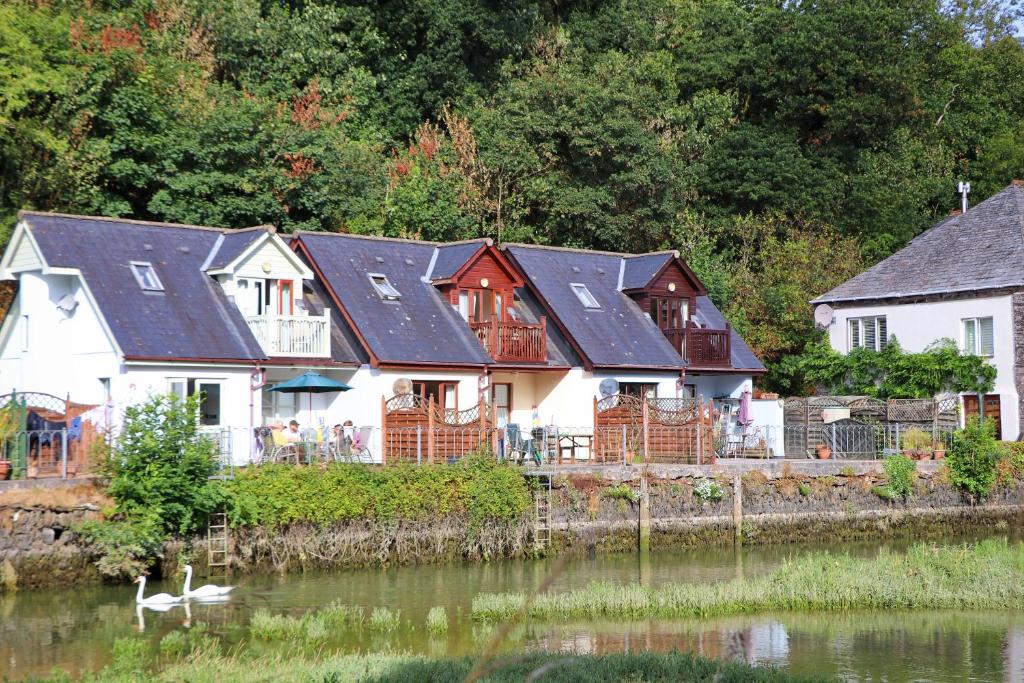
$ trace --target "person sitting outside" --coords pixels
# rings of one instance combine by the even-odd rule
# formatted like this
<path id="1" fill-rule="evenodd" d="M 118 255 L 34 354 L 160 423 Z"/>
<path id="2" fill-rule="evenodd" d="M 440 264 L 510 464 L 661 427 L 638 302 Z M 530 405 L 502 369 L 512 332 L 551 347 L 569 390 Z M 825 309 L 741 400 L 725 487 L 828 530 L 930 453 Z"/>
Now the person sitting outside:
<path id="1" fill-rule="evenodd" d="M 295 420 L 290 420 L 288 427 L 284 432 L 285 439 L 290 443 L 296 443 L 301 441 L 301 435 L 299 429 L 299 423 Z"/>

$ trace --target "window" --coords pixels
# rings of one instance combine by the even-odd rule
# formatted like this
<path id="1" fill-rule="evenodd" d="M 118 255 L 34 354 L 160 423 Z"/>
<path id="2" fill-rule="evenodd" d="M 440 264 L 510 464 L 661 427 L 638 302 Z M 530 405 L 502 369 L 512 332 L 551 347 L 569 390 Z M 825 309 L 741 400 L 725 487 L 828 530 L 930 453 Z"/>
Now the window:
<path id="1" fill-rule="evenodd" d="M 888 340 L 885 316 L 871 316 L 872 317 L 849 318 L 848 323 L 850 349 L 865 348 L 879 351 L 885 348 Z"/>
<path id="2" fill-rule="evenodd" d="M 426 381 L 421 381 L 413 380 L 413 393 L 420 396 L 424 399 L 433 398 L 435 404 L 443 410 L 450 412 L 457 411 L 457 383 L 448 382 Z"/>
<path id="3" fill-rule="evenodd" d="M 619 394 L 624 395 L 633 396 L 639 398 L 656 398 L 656 384 L 632 382 L 619 382 Z"/>
<path id="4" fill-rule="evenodd" d="M 221 391 L 220 382 L 216 381 L 199 380 L 191 378 L 168 378 L 168 391 L 182 399 L 200 392 L 199 419 L 200 425 L 207 426 L 220 425 Z"/>
<path id="5" fill-rule="evenodd" d="M 507 426 L 510 420 L 512 385 L 508 383 L 495 383 L 492 387 L 492 401 L 494 409 L 495 425 L 500 428 Z"/>
<path id="6" fill-rule="evenodd" d="M 680 329 L 684 327 L 688 318 L 688 301 L 683 298 L 677 298 L 651 297 L 650 302 L 650 318 L 662 329 Z"/>
<path id="7" fill-rule="evenodd" d="M 395 287 L 391 284 L 386 276 L 382 274 L 369 274 L 370 280 L 379 296 L 385 300 L 399 300 L 401 295 Z"/>
<path id="8" fill-rule="evenodd" d="M 152 264 L 145 262 L 131 262 L 130 265 L 133 273 L 140 287 L 146 291 L 163 291 L 164 288 L 158 277 Z"/>
<path id="9" fill-rule="evenodd" d="M 571 283 L 570 286 L 577 297 L 584 306 L 589 309 L 599 309 L 600 305 L 596 299 L 589 290 L 586 285 L 578 283 Z"/>
<path id="10" fill-rule="evenodd" d="M 992 316 L 982 318 L 970 318 L 962 320 L 963 328 L 963 349 L 965 354 L 986 357 L 994 356 L 994 344 L 993 321 Z"/>
<path id="11" fill-rule="evenodd" d="M 263 421 L 265 425 L 272 425 L 278 423 L 286 423 L 296 417 L 298 409 L 297 402 L 298 394 L 281 392 L 272 392 L 268 390 L 262 390 L 262 409 Z"/>

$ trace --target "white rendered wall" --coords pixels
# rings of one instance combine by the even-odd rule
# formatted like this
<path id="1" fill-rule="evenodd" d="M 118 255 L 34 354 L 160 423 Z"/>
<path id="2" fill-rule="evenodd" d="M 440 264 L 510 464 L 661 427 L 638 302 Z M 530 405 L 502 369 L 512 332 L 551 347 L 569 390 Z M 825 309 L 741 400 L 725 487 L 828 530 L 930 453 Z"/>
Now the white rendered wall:
<path id="1" fill-rule="evenodd" d="M 848 318 L 885 315 L 889 339 L 896 338 L 905 351 L 920 352 L 936 341 L 945 338 L 953 339 L 962 349 L 962 319 L 977 317 L 993 317 L 994 356 L 990 359 L 997 369 L 996 383 L 992 393 L 1000 394 L 1002 437 L 1011 441 L 1018 437 L 1018 423 L 1019 402 L 1014 379 L 1014 342 L 1012 298 L 1007 295 L 995 297 L 964 299 L 937 302 L 850 307 L 837 309 L 832 323 L 828 328 L 829 339 L 833 348 L 842 353 L 849 353 Z"/>

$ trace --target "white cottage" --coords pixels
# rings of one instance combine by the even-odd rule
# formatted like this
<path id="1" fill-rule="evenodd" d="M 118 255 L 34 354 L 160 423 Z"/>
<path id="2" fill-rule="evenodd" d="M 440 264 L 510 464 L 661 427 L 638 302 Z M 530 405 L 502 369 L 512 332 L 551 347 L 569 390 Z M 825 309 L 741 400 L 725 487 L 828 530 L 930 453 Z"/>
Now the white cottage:
<path id="1" fill-rule="evenodd" d="M 1024 387 L 1024 256 L 1024 184 L 1016 182 L 962 214 L 956 212 L 917 237 L 901 250 L 813 301 L 820 321 L 826 323 L 831 346 L 842 354 L 859 347 L 880 349 L 894 337 L 906 351 L 920 352 L 941 339 L 953 339 L 965 353 L 983 356 L 997 368 L 997 378 L 993 392 L 983 397 L 983 414 L 995 420 L 1000 438 L 1016 440 L 1022 432 L 1021 392 Z M 971 394 L 960 397 L 964 415 L 980 414 L 979 397 Z"/>

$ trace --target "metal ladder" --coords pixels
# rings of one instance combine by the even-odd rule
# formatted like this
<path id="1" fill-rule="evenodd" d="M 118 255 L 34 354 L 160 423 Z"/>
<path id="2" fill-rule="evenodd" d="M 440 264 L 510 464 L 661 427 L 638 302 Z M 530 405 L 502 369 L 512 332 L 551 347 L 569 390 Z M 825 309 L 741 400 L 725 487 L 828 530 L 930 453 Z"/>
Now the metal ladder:
<path id="1" fill-rule="evenodd" d="M 210 516 L 207 529 L 208 553 L 209 575 L 222 575 L 227 572 L 228 560 L 228 527 L 225 512 L 213 512 Z"/>
<path id="2" fill-rule="evenodd" d="M 542 551 L 548 549 L 551 545 L 551 521 L 550 517 L 552 493 L 552 484 L 550 476 L 542 476 L 542 489 L 534 492 L 535 511 L 534 526 L 534 551 Z"/>

